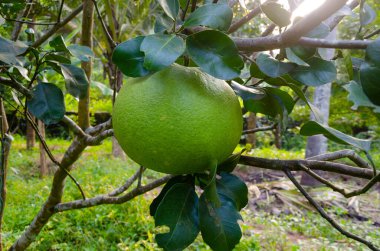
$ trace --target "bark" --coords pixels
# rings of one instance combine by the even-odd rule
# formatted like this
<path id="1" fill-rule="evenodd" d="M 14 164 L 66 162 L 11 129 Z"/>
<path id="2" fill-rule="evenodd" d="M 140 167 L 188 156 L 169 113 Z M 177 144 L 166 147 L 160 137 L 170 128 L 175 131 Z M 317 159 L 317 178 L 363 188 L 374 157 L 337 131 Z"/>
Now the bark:
<path id="1" fill-rule="evenodd" d="M 274 130 L 275 145 L 277 149 L 281 149 L 282 145 L 281 136 L 281 127 L 280 122 L 279 125 L 278 123 L 274 129 Z"/>
<path id="2" fill-rule="evenodd" d="M 39 166 L 40 172 L 40 176 L 41 178 L 47 175 L 48 175 L 49 170 L 48 169 L 46 154 L 46 152 L 42 143 L 40 141 L 39 145 L 40 155 L 40 162 Z M 42 121 L 38 120 L 38 127 L 39 131 L 43 138 L 45 138 L 45 125 Z"/>
<path id="3" fill-rule="evenodd" d="M 35 136 L 36 138 L 35 132 L 30 122 L 28 121 L 27 120 L 26 127 L 26 149 L 29 150 L 33 149 L 35 145 Z M 31 115 L 33 119 L 35 118 Z"/>
<path id="4" fill-rule="evenodd" d="M 247 130 L 251 130 L 257 128 L 256 123 L 257 122 L 256 115 L 254 113 L 250 113 L 249 117 L 247 119 Z M 252 133 L 247 135 L 247 143 L 251 144 L 253 149 L 254 148 L 256 147 L 256 134 Z"/>
<path id="5" fill-rule="evenodd" d="M 81 45 L 87 46 L 91 49 L 93 48 L 92 44 L 93 28 L 93 23 L 94 5 L 92 0 L 83 0 L 83 11 L 82 24 Z M 90 125 L 89 109 L 90 95 L 90 87 L 88 87 L 86 95 L 79 100 L 78 109 L 78 123 L 81 128 L 84 129 L 88 128 Z M 82 67 L 86 74 L 89 81 L 91 81 L 92 65 L 91 59 L 89 62 L 82 62 Z"/>

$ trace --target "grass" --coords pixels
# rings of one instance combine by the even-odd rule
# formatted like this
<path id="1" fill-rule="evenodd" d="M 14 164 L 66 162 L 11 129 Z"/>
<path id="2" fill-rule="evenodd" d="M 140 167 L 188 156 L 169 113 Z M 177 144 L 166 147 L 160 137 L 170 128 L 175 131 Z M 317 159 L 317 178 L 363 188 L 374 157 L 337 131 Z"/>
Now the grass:
<path id="1" fill-rule="evenodd" d="M 158 191 L 153 191 L 121 205 L 106 205 L 80 210 L 75 210 L 61 213 L 54 215 L 28 250 L 159 250 L 154 240 L 155 231 L 153 218 L 149 216 L 149 204 Z M 347 239 L 330 227 L 328 223 L 314 213 L 308 213 L 304 215 L 282 215 L 276 216 L 260 210 L 256 211 L 246 207 L 242 212 L 244 221 L 241 225 L 244 234 L 241 243 L 234 249 L 238 251 L 249 250 L 303 250 L 307 248 L 311 250 L 365 250 L 363 246 Z M 29 151 L 25 150 L 24 138 L 16 137 L 10 156 L 9 173 L 7 184 L 8 188 L 8 194 L 4 220 L 3 238 L 7 249 L 19 237 L 37 213 L 48 195 L 51 184 L 51 176 L 43 179 L 38 179 L 38 150 Z M 107 192 L 120 185 L 133 173 L 137 170 L 138 166 L 129 160 L 124 161 L 111 157 L 111 141 L 106 140 L 103 145 L 86 149 L 81 158 L 75 163 L 75 167 L 72 173 L 81 184 L 88 197 Z M 372 230 L 371 222 L 358 223 L 342 218 L 341 223 L 348 229 L 361 233 L 367 232 L 367 238 L 380 244 L 380 231 Z M 256 149 L 249 152 L 257 156 L 272 158 L 301 158 L 304 153 L 280 151 L 269 148 L 264 149 Z M 55 155 L 60 158 L 69 145 L 69 141 L 54 139 L 48 141 Z M 80 193 L 72 182 L 68 179 L 63 200 L 68 201 L 80 198 Z M 186 250 L 210 250 L 199 235 L 196 241 Z M 143 179 L 144 184 L 160 175 L 148 170 Z"/>

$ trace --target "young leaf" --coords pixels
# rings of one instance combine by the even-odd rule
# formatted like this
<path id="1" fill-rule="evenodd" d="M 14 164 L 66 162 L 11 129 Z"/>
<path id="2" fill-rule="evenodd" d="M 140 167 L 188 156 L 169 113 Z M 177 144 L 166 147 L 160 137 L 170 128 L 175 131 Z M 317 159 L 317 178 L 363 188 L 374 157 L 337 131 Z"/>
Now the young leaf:
<path id="1" fill-rule="evenodd" d="M 69 64 L 60 64 L 63 77 L 64 77 L 66 84 L 66 88 L 69 93 L 73 96 L 78 98 L 82 98 L 86 96 L 89 85 L 89 82 L 87 77 L 83 69 L 73 65 Z"/>
<path id="2" fill-rule="evenodd" d="M 182 250 L 192 243 L 198 235 L 199 231 L 198 206 L 198 198 L 193 185 L 185 183 L 177 183 L 170 188 L 160 203 L 154 215 L 156 227 L 161 226 L 166 226 L 170 228 L 169 233 L 161 233 L 156 235 L 156 240 L 158 245 L 165 250 Z"/>
<path id="3" fill-rule="evenodd" d="M 306 85 L 311 86 L 317 86 L 325 84 L 332 82 L 336 79 L 337 73 L 336 67 L 333 62 L 328 61 L 315 57 L 313 57 L 305 61 L 310 67 L 303 66 L 299 66 L 294 69 L 290 74 L 294 79 Z"/>
<path id="4" fill-rule="evenodd" d="M 17 56 L 25 52 L 27 48 L 28 47 L 24 45 L 20 42 L 14 42 L 0 37 L 0 62 L 11 65 L 21 65 L 19 60 Z"/>
<path id="5" fill-rule="evenodd" d="M 266 75 L 271 77 L 274 78 L 281 76 L 289 72 L 294 69 L 296 65 L 292 63 L 288 63 L 279 61 L 266 54 L 262 53 L 260 53 L 256 59 L 256 62 L 261 71 L 266 74 Z"/>
<path id="6" fill-rule="evenodd" d="M 380 113 L 380 106 L 377 106 L 372 103 L 366 95 L 363 90 L 361 86 L 354 81 L 350 81 L 349 84 L 344 85 L 343 87 L 349 92 L 348 99 L 354 103 L 354 104 L 351 108 L 355 110 L 357 110 L 359 106 L 374 108 L 373 112 Z"/>
<path id="7" fill-rule="evenodd" d="M 156 34 L 145 37 L 141 45 L 141 51 L 145 52 L 145 57 L 143 66 L 147 69 L 151 71 L 159 71 L 175 62 L 179 56 L 181 56 L 185 50 L 185 45 L 183 39 L 173 34 L 168 35 L 164 34 Z"/>
<path id="8" fill-rule="evenodd" d="M 291 22 L 291 13 L 285 9 L 279 4 L 275 2 L 269 1 L 266 2 L 260 6 L 263 13 L 272 21 L 279 26 L 282 27 L 288 26 Z"/>
<path id="9" fill-rule="evenodd" d="M 202 25 L 215 29 L 225 31 L 230 27 L 232 19 L 233 13 L 230 7 L 226 4 L 207 4 L 200 7 L 190 14 L 183 24 L 184 27 L 190 27 Z"/>
<path id="10" fill-rule="evenodd" d="M 380 67 L 377 67 L 366 62 L 365 62 L 361 64 L 360 69 L 360 82 L 362 86 L 364 92 L 372 103 L 376 105 L 380 105 L 380 86 L 379 81 L 380 71 Z"/>
<path id="11" fill-rule="evenodd" d="M 380 39 L 377 39 L 369 44 L 367 47 L 366 52 L 366 58 L 367 60 L 375 65 L 380 68 Z"/>
<path id="12" fill-rule="evenodd" d="M 64 99 L 62 91 L 58 87 L 53 84 L 49 83 L 40 83 L 33 89 L 33 97 L 27 101 L 27 106 L 29 111 L 36 117 L 41 120 L 47 125 L 57 123 L 64 117 L 65 111 Z"/>
<path id="13" fill-rule="evenodd" d="M 49 41 L 49 45 L 57 52 L 69 52 L 67 47 L 62 36 L 60 35 Z"/>
<path id="14" fill-rule="evenodd" d="M 219 196 L 221 203 L 221 207 L 216 207 L 214 204 L 207 200 L 206 196 L 202 194 L 199 201 L 199 213 L 200 227 L 203 240 L 214 250 L 223 251 L 228 251 L 232 250 L 235 246 L 240 241 L 242 234 L 240 227 L 237 221 L 242 219 L 236 208 L 234 204 L 231 200 L 226 197 L 222 195 Z"/>
<path id="15" fill-rule="evenodd" d="M 220 174 L 221 178 L 217 180 L 217 191 L 219 195 L 223 195 L 227 197 L 232 201 L 233 201 L 236 207 L 239 211 L 248 204 L 248 189 L 245 183 L 238 177 L 232 174 L 223 172 Z"/>
<path id="16" fill-rule="evenodd" d="M 94 55 L 94 54 L 90 48 L 86 46 L 78 45 L 71 45 L 67 47 L 67 48 L 71 54 L 72 55 L 77 58 L 83 62 L 87 62 L 90 61 L 90 58 L 95 56 Z"/>
<path id="17" fill-rule="evenodd" d="M 123 74 L 132 77 L 142 77 L 152 73 L 152 72 L 145 68 L 143 64 L 144 64 L 144 60 L 145 54 L 140 50 L 141 44 L 145 38 L 144 36 L 140 36 L 135 38 L 128 40 L 118 45 L 114 50 L 112 57 L 112 61 L 116 64 Z"/>
<path id="18" fill-rule="evenodd" d="M 154 216 L 158 207 L 160 203 L 163 199 L 167 193 L 170 189 L 172 187 L 176 184 L 183 183 L 194 184 L 194 178 L 190 175 L 185 176 L 179 175 L 180 176 L 176 176 L 170 179 L 165 185 L 158 196 L 153 200 L 150 206 L 150 215 L 153 216 Z"/>
<path id="19" fill-rule="evenodd" d="M 172 20 L 176 20 L 179 10 L 179 1 L 177 0 L 158 0 L 159 3 L 165 12 Z"/>
<path id="20" fill-rule="evenodd" d="M 322 134 L 329 139 L 335 142 L 346 145 L 350 145 L 358 148 L 364 151 L 368 152 L 370 149 L 371 141 L 369 140 L 364 140 L 356 138 L 353 137 L 345 134 L 337 130 L 321 124 L 317 122 L 313 121 L 308 121 L 301 127 L 300 134 L 306 136 L 311 136 L 319 134 Z"/>
<path id="21" fill-rule="evenodd" d="M 99 89 L 103 95 L 108 96 L 113 96 L 113 90 L 106 85 L 100 82 L 95 81 L 91 81 L 91 87 L 95 87 Z"/>
<path id="22" fill-rule="evenodd" d="M 205 72 L 217 78 L 228 80 L 239 77 L 241 69 L 243 68 L 244 64 L 239 54 L 236 46 L 232 40 L 228 36 L 221 32 L 212 30 L 207 30 L 188 36 L 186 41 L 187 51 L 191 59 Z"/>

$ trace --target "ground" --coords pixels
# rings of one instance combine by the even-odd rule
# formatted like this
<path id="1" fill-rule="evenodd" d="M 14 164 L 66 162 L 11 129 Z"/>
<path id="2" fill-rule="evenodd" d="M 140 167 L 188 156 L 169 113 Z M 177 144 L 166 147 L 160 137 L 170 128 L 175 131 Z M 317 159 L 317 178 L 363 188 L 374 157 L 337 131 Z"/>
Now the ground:
<path id="1" fill-rule="evenodd" d="M 240 166 L 235 173 L 246 181 L 251 195 L 249 204 L 242 212 L 244 221 L 241 225 L 244 235 L 236 250 L 367 250 L 364 245 L 350 240 L 340 234 L 315 212 L 310 207 L 289 181 L 281 173 Z M 159 188 L 122 205 L 108 205 L 60 213 L 54 216 L 31 246 L 30 250 L 159 250 L 154 241 L 154 220 L 149 215 L 149 203 L 159 191 Z M 52 177 L 38 179 L 38 149 L 31 151 L 25 150 L 25 139 L 16 137 L 10 159 L 8 182 L 8 196 L 5 214 L 3 238 L 7 248 L 11 245 L 30 222 L 48 195 Z M 325 188 L 315 188 L 309 191 L 325 208 L 344 228 L 368 239 L 380 246 L 380 192 L 374 188 L 369 194 L 348 200 Z M 102 146 L 88 148 L 76 164 L 72 173 L 82 185 L 88 197 L 101 193 L 105 193 L 122 184 L 139 167 L 130 160 L 125 161 L 111 157 L 111 141 L 106 141 Z M 271 149 L 260 149 L 250 153 L 256 156 L 279 158 L 302 158 L 304 152 L 290 152 Z M 56 140 L 48 140 L 55 156 L 62 156 L 70 141 Z M 72 182 L 68 179 L 64 201 L 80 199 L 80 194 Z M 186 250 L 209 250 L 200 237 Z M 334 175 L 332 178 L 342 185 L 353 188 L 358 181 L 349 182 Z M 157 172 L 147 171 L 144 176 L 143 183 L 161 176 Z"/>

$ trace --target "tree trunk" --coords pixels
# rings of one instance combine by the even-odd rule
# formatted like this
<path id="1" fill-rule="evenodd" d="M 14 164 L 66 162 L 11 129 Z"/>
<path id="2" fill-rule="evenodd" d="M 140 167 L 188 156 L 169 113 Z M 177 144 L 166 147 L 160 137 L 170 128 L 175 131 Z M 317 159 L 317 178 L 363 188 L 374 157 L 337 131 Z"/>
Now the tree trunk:
<path id="1" fill-rule="evenodd" d="M 256 116 L 254 113 L 250 113 L 249 117 L 247 119 L 247 130 L 254 129 L 258 126 L 256 126 L 257 121 Z M 253 150 L 256 146 L 256 134 L 254 133 L 252 133 L 247 135 L 247 143 L 251 144 Z"/>
<path id="2" fill-rule="evenodd" d="M 327 125 L 328 124 L 330 104 L 331 88 L 331 83 L 315 87 L 314 98 L 313 104 L 319 109 L 322 114 L 323 118 L 323 124 Z M 316 135 L 308 138 L 305 155 L 306 158 L 322 154 L 327 152 L 327 140 L 324 136 L 320 135 Z M 311 186 L 318 186 L 322 184 L 307 174 L 303 172 L 301 179 L 301 184 Z M 320 52 L 321 56 L 326 60 L 332 59 L 335 53 L 335 49 L 323 49 L 323 54 L 321 50 Z M 330 40 L 336 39 L 337 35 L 337 31 L 335 28 L 325 39 Z M 315 119 L 312 113 L 310 119 L 313 120 Z M 329 22 L 333 20 L 331 17 L 327 21 Z"/>
<path id="3" fill-rule="evenodd" d="M 36 137 L 34 129 L 29 121 L 27 121 L 26 126 L 26 149 L 29 150 L 33 149 L 33 148 L 35 145 L 35 137 Z M 31 115 L 31 119 L 35 120 L 34 119 L 34 116 Z"/>
<path id="4" fill-rule="evenodd" d="M 46 152 L 42 143 L 40 141 L 39 145 L 40 155 L 40 162 L 39 166 L 40 172 L 40 176 L 41 178 L 47 175 L 48 175 L 48 169 L 46 156 Z M 42 121 L 38 120 L 38 128 L 40 133 L 43 138 L 45 138 L 45 125 Z"/>
<path id="5" fill-rule="evenodd" d="M 282 148 L 281 135 L 281 127 L 280 123 L 278 123 L 275 128 L 273 132 L 274 134 L 275 141 L 275 145 L 277 149 L 281 149 Z"/>
<path id="6" fill-rule="evenodd" d="M 81 40 L 81 44 L 89 47 L 92 51 L 93 22 L 94 6 L 92 0 L 83 0 L 82 29 Z M 81 128 L 84 129 L 88 128 L 90 125 L 89 109 L 90 95 L 90 87 L 88 87 L 86 95 L 82 98 L 80 98 L 78 106 L 78 123 Z M 81 66 L 85 72 L 89 82 L 91 82 L 92 64 L 92 59 L 88 62 L 82 62 Z"/>

